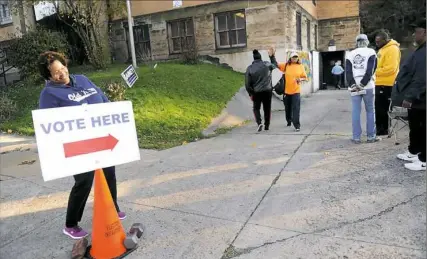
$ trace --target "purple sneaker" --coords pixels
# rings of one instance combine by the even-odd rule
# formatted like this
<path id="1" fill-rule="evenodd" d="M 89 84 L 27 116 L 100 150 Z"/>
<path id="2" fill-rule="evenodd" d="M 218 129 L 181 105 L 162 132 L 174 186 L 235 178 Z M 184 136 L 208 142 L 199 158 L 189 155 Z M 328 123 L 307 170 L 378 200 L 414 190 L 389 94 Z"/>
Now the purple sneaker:
<path id="1" fill-rule="evenodd" d="M 81 239 L 89 235 L 88 234 L 88 233 L 80 227 L 78 226 L 70 228 L 65 227 L 63 230 L 63 233 L 68 236 L 72 238 L 73 239 Z"/>
<path id="2" fill-rule="evenodd" d="M 120 220 L 124 220 L 126 218 L 126 214 L 123 212 L 118 212 L 118 215 Z"/>

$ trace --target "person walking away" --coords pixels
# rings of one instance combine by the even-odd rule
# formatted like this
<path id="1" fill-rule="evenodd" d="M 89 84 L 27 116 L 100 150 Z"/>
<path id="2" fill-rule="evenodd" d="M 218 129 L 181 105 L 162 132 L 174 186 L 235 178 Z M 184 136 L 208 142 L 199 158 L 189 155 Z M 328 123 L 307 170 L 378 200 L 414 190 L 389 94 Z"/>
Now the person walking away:
<path id="1" fill-rule="evenodd" d="M 379 49 L 377 56 L 378 62 L 375 75 L 376 79 L 375 94 L 375 101 L 376 127 L 378 136 L 384 135 L 388 135 L 389 125 L 388 110 L 389 110 L 392 88 L 396 79 L 399 69 L 401 56 L 401 52 L 399 48 L 399 43 L 389 37 L 388 33 L 382 30 L 377 33 L 375 38 L 376 44 Z"/>
<path id="2" fill-rule="evenodd" d="M 253 53 L 254 62 L 247 68 L 245 76 L 245 87 L 249 95 L 253 102 L 253 110 L 255 118 L 257 125 L 257 132 L 263 131 L 263 126 L 265 130 L 269 130 L 271 117 L 271 113 L 272 91 L 273 91 L 271 77 L 271 72 L 275 67 L 269 62 L 264 62 L 259 51 L 255 49 Z M 260 110 L 262 104 L 264 112 L 264 125 L 262 122 Z"/>
<path id="3" fill-rule="evenodd" d="M 403 107 L 408 109 L 409 133 L 409 142 L 408 151 L 402 154 L 396 155 L 399 159 L 410 162 L 404 165 L 408 170 L 417 171 L 426 170 L 426 19 L 424 18 L 412 26 L 415 28 L 414 38 L 417 48 L 404 63 L 397 77 L 396 83 L 392 93 L 392 99 L 393 105 Z"/>
<path id="4" fill-rule="evenodd" d="M 356 37 L 356 48 L 350 52 L 346 59 L 346 70 L 345 70 L 347 82 L 351 93 L 352 107 L 352 141 L 355 143 L 361 143 L 361 137 L 362 133 L 360 117 L 361 115 L 361 102 L 364 101 L 367 117 L 366 129 L 367 133 L 367 141 L 370 143 L 378 141 L 380 139 L 376 136 L 374 104 L 375 94 L 374 89 L 375 91 L 374 75 L 376 67 L 377 57 L 374 49 L 368 48 L 369 42 L 368 38 L 365 34 L 361 34 Z"/>
<path id="5" fill-rule="evenodd" d="M 341 89 L 340 85 L 342 76 L 343 72 L 344 74 L 344 69 L 342 68 L 341 63 L 340 61 L 337 61 L 332 69 L 331 73 L 333 74 L 335 81 L 335 85 L 336 89 Z"/>
<path id="6" fill-rule="evenodd" d="M 286 63 L 277 63 L 272 47 L 269 52 L 271 63 L 277 67 L 278 67 L 281 72 L 284 73 L 285 79 L 285 88 L 283 102 L 284 102 L 287 125 L 289 127 L 293 124 L 296 132 L 300 131 L 301 124 L 300 123 L 300 103 L 301 99 L 300 95 L 301 91 L 301 83 L 307 79 L 306 71 L 304 67 L 301 63 L 298 53 L 292 52 L 290 57 Z"/>
<path id="7" fill-rule="evenodd" d="M 86 77 L 82 75 L 70 75 L 67 68 L 67 64 L 65 56 L 56 52 L 48 51 L 40 55 L 39 60 L 39 67 L 40 75 L 46 80 L 46 84 L 40 95 L 39 102 L 39 108 L 42 109 L 72 106 L 76 106 L 84 104 L 92 104 L 110 102 L 105 95 L 99 88 Z M 85 237 L 89 234 L 78 225 L 82 218 L 85 206 L 91 190 L 94 176 L 94 171 L 73 175 L 75 182 L 70 193 L 67 207 L 65 227 L 62 232 L 73 239 L 80 239 Z M 115 170 L 115 166 L 103 169 L 119 218 L 122 220 L 126 218 L 126 214 L 120 211 L 117 201 L 117 188 Z"/>

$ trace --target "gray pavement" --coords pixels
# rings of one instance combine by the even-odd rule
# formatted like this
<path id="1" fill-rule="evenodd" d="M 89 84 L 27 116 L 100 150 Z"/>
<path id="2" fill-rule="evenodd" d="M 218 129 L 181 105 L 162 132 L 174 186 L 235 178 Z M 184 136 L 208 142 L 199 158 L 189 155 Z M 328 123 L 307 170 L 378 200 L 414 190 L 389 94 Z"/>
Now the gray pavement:
<path id="1" fill-rule="evenodd" d="M 409 172 L 394 156 L 405 149 L 407 144 L 407 132 L 399 135 L 403 137 L 401 146 L 396 146 L 393 139 L 386 139 L 378 143 L 355 145 L 349 141 L 351 129 L 350 102 L 346 91 L 322 91 L 302 100 L 302 130 L 299 134 L 284 126 L 284 111 L 274 112 L 270 131 L 256 134 L 254 122 L 226 134 L 163 151 L 141 150 L 141 161 L 121 166 L 117 169 L 120 206 L 129 216 L 123 223 L 126 230 L 133 222 L 142 222 L 146 227 L 140 247 L 126 258 L 201 258 L 205 259 L 256 258 L 426 258 L 426 185 L 425 172 Z M 0 258 L 70 258 L 70 252 L 74 242 L 62 234 L 67 200 L 73 182 L 72 177 L 43 183 L 36 151 L 32 146 L 12 152 L 3 152 L 14 143 L 3 140 L 1 160 L 0 197 Z M 81 226 L 90 231 L 91 227 L 93 198 L 89 199 Z"/>

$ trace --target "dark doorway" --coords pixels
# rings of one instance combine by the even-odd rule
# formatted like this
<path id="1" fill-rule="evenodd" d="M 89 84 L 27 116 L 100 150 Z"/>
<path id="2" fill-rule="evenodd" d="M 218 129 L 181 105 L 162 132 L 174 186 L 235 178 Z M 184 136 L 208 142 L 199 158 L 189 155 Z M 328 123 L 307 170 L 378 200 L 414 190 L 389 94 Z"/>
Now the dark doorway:
<path id="1" fill-rule="evenodd" d="M 150 36 L 149 29 L 150 31 L 149 25 L 146 24 L 142 25 L 137 25 L 133 27 L 133 30 L 134 42 L 136 59 L 143 62 L 152 60 L 151 59 L 151 51 Z M 130 46 L 129 39 L 129 30 L 127 26 L 125 27 L 126 35 L 126 39 L 128 46 L 129 46 Z M 130 48 L 130 47 L 128 47 L 128 55 L 129 59 L 131 57 Z"/>
<path id="2" fill-rule="evenodd" d="M 337 61 L 341 61 L 341 65 L 345 70 L 345 51 L 334 51 L 332 52 L 321 52 L 319 57 L 320 67 L 319 65 L 320 73 L 320 83 L 321 89 L 325 90 L 330 89 L 335 89 L 335 79 L 332 73 L 332 69 Z M 345 88 L 345 78 L 344 74 L 342 74 L 340 86 Z"/>

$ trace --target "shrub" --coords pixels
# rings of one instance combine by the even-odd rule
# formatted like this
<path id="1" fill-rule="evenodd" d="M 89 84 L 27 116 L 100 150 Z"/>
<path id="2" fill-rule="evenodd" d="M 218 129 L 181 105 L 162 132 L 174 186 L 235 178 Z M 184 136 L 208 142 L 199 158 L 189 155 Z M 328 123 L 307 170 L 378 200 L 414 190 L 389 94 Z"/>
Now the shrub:
<path id="1" fill-rule="evenodd" d="M 184 64 L 188 64 L 192 65 L 197 64 L 199 63 L 199 59 L 198 50 L 196 43 L 189 40 L 183 40 L 182 42 L 183 48 L 182 57 L 181 57 Z"/>
<path id="2" fill-rule="evenodd" d="M 104 84 L 102 88 L 105 94 L 110 101 L 123 101 L 125 98 L 126 86 L 124 86 L 122 82 L 114 81 L 109 81 Z"/>
<path id="3" fill-rule="evenodd" d="M 22 77 L 28 77 L 33 76 L 38 74 L 38 58 L 41 53 L 50 50 L 54 50 L 66 54 L 67 52 L 68 46 L 65 35 L 59 32 L 52 31 L 45 29 L 38 25 L 34 30 L 32 30 L 20 37 L 15 38 L 12 42 L 8 51 L 8 57 L 10 64 L 20 69 Z"/>
<path id="4" fill-rule="evenodd" d="M 9 98 L 7 94 L 3 92 L 4 93 L 0 93 L 0 123 L 13 119 L 14 115 L 18 112 L 17 107 L 15 102 Z"/>

